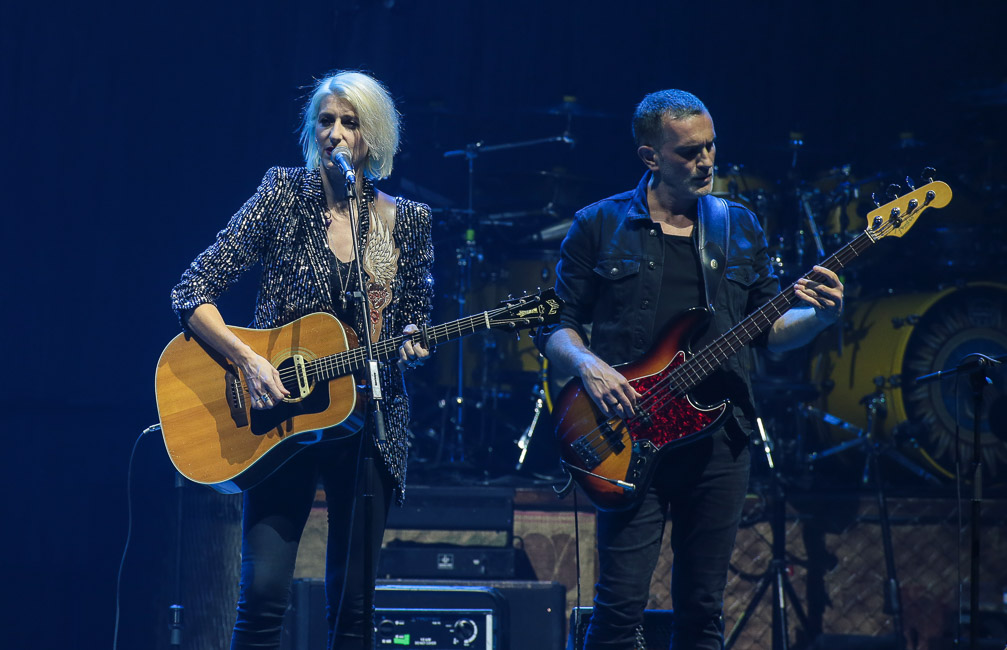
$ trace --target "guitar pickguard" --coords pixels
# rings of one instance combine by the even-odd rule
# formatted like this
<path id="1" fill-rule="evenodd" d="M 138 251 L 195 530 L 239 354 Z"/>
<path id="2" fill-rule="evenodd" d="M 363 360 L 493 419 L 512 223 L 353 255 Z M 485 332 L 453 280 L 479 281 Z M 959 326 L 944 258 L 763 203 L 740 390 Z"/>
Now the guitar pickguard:
<path id="1" fill-rule="evenodd" d="M 328 409 L 330 405 L 328 382 L 315 383 L 307 396 L 296 401 L 285 401 L 271 409 L 260 410 L 256 409 L 251 410 L 251 432 L 255 435 L 264 435 L 273 431 L 278 432 L 281 437 L 289 433 L 293 418 L 301 415 L 322 413 Z"/>
<path id="2" fill-rule="evenodd" d="M 674 368 L 685 361 L 684 352 L 678 352 L 669 364 L 658 373 L 629 381 L 641 397 L 647 417 L 630 420 L 627 424 L 628 431 L 634 441 L 647 441 L 659 450 L 668 445 L 672 446 L 699 438 L 714 425 L 727 408 L 724 403 L 708 407 L 697 405 L 685 395 L 675 396 L 676 391 L 668 389 L 668 377 Z M 651 403 L 647 403 L 647 395 L 655 395 Z"/>

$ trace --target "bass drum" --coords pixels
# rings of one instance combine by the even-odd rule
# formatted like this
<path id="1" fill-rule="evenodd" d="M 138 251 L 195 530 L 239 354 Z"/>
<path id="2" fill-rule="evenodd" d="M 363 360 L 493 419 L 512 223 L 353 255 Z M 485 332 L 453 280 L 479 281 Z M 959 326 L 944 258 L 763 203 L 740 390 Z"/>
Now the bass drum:
<path id="1" fill-rule="evenodd" d="M 967 464 L 972 457 L 973 403 L 967 376 L 959 384 L 953 377 L 917 386 L 911 384 L 916 377 L 937 371 L 954 369 L 968 354 L 979 353 L 995 357 L 1007 353 L 1007 285 L 982 282 L 934 292 L 894 295 L 863 302 L 852 309 L 845 321 L 841 351 L 832 330 L 820 338 L 825 344 L 812 359 L 811 376 L 821 393 L 816 406 L 822 411 L 862 429 L 868 427 L 865 399 L 879 391 L 883 393 L 888 414 L 875 423 L 877 433 L 898 445 L 895 449 L 931 473 L 946 478 L 954 478 L 956 420 L 960 432 L 961 456 Z M 1004 483 L 1007 477 L 1007 371 L 995 369 L 992 385 L 986 389 L 981 416 L 980 441 L 986 482 Z M 849 428 L 820 422 L 822 448 L 851 439 L 855 435 Z"/>

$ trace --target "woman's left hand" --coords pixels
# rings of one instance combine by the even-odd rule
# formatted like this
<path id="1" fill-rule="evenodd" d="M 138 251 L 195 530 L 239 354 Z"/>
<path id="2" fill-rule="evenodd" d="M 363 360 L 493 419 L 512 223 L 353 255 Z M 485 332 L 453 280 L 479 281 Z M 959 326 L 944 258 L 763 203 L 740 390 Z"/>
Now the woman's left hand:
<path id="1" fill-rule="evenodd" d="M 410 369 L 415 368 L 423 364 L 430 355 L 428 350 L 418 343 L 414 343 L 411 338 L 407 336 L 403 342 L 399 349 L 399 363 L 400 369 Z M 403 330 L 403 335 L 409 335 L 419 332 L 419 328 L 414 324 L 409 324 Z"/>
<path id="2" fill-rule="evenodd" d="M 799 278 L 795 284 L 795 292 L 798 298 L 813 307 L 820 318 L 826 321 L 835 322 L 841 314 L 843 305 L 844 287 L 836 274 L 832 271 L 824 267 L 815 265 L 813 270 L 826 277 L 825 282 L 816 282 L 806 278 Z"/>

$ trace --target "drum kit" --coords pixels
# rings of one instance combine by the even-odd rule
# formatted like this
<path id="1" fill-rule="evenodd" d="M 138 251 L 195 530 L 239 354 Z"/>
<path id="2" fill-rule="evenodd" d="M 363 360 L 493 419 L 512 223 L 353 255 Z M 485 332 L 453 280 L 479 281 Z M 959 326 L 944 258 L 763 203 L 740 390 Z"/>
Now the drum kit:
<path id="1" fill-rule="evenodd" d="M 954 203 L 887 249 L 884 243 L 844 275 L 847 302 L 841 326 L 829 329 L 814 346 L 779 359 L 767 354 L 756 360 L 756 398 L 775 431 L 783 466 L 848 478 L 850 461 L 880 453 L 896 468 L 895 480 L 904 486 L 946 483 L 955 476 L 954 458 L 971 451 L 965 438 L 956 439 L 956 430 L 969 428 L 973 414 L 949 380 L 916 386 L 915 377 L 953 367 L 972 352 L 997 357 L 1007 353 L 1007 286 L 985 276 L 1004 241 L 998 234 L 979 238 L 954 226 Z M 463 316 L 491 307 L 509 294 L 553 285 L 560 244 L 577 209 L 601 197 L 596 178 L 570 171 L 578 120 L 613 117 L 584 108 L 571 96 L 541 112 L 563 120 L 558 135 L 497 144 L 477 142 L 443 153 L 447 160 L 465 160 L 466 207 L 437 213 L 441 229 L 453 238 L 437 256 L 455 267 L 438 278 L 448 308 Z M 518 339 L 474 337 L 455 351 L 440 350 L 437 383 L 444 389 L 435 412 L 428 410 L 427 438 L 435 441 L 437 452 L 425 454 L 436 464 L 478 468 L 484 478 L 502 474 L 552 472 L 556 458 L 535 430 L 548 427 L 549 398 L 566 379 L 554 376 L 528 336 Z M 776 180 L 743 164 L 719 164 L 715 176 L 713 194 L 751 207 L 763 225 L 774 269 L 784 287 L 867 228 L 865 217 L 892 180 L 906 178 L 902 170 L 861 172 L 850 164 L 833 165 L 805 179 L 793 178 L 804 139 L 797 134 L 790 140 L 794 158 L 786 180 Z M 982 414 L 982 451 L 989 484 L 1007 483 L 1007 420 L 1001 412 L 1007 403 L 1002 377 L 996 377 Z M 493 167 L 493 156 L 529 149 L 545 151 L 537 160 L 559 159 L 559 163 L 543 171 Z"/>

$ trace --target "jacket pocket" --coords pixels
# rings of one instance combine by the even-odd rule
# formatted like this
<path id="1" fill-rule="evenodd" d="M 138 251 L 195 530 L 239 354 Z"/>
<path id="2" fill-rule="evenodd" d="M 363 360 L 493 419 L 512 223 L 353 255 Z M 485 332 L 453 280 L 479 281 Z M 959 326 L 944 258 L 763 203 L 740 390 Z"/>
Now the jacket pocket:
<path id="1" fill-rule="evenodd" d="M 639 260 L 629 259 L 605 259 L 600 261 L 593 270 L 597 274 L 606 280 L 613 281 L 621 280 L 639 273 L 640 268 L 640 264 Z"/>
<path id="2" fill-rule="evenodd" d="M 599 291 L 594 309 L 594 314 L 612 314 L 614 309 L 618 313 L 638 301 L 638 295 L 641 289 L 639 281 L 640 265 L 640 260 L 621 258 L 608 258 L 600 260 L 593 270 L 596 275 L 600 277 L 602 281 L 598 283 Z"/>
<path id="3" fill-rule="evenodd" d="M 745 311 L 747 307 L 749 292 L 758 278 L 753 268 L 749 265 L 728 266 L 725 272 L 725 281 L 721 283 L 721 288 L 716 301 L 716 308 L 729 316 L 731 322 L 729 326 L 732 326 L 745 316 Z"/>

